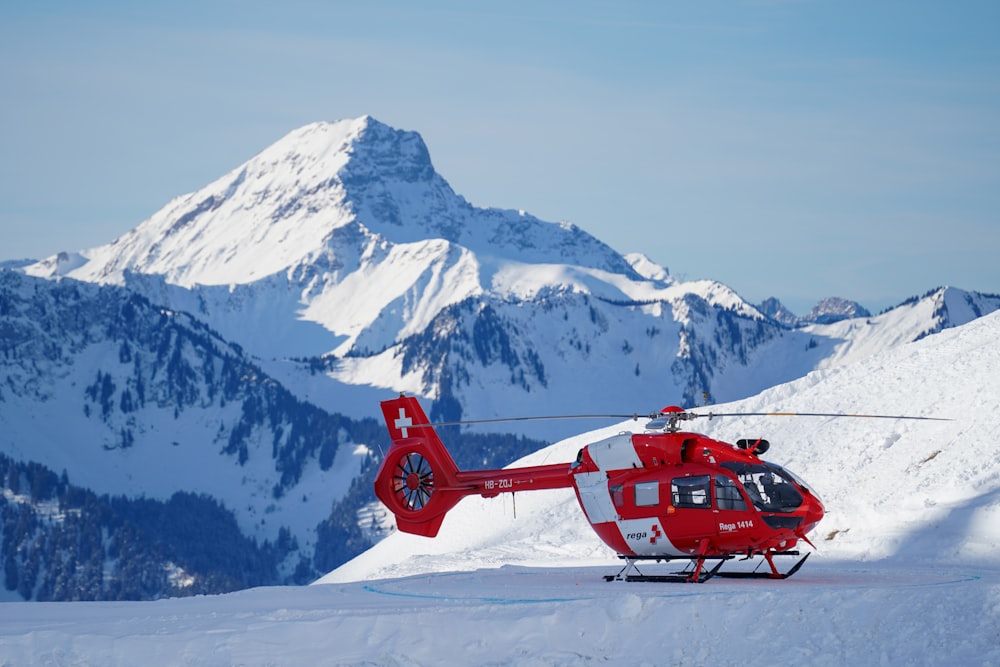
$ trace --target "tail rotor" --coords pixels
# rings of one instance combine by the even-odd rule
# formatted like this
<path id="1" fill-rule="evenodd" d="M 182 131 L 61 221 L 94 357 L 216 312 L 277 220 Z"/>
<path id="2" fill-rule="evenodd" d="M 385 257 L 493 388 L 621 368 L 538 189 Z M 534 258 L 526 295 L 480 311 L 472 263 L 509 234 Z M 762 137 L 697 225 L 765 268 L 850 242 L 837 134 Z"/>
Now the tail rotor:
<path id="1" fill-rule="evenodd" d="M 396 464 L 396 471 L 393 477 L 393 489 L 400 504 L 407 509 L 414 511 L 423 509 L 431 497 L 434 491 L 434 471 L 429 461 L 422 454 L 415 452 L 407 452 L 401 456 Z"/>
<path id="2" fill-rule="evenodd" d="M 458 483 L 458 469 L 415 398 L 402 396 L 380 404 L 383 412 L 392 443 L 376 476 L 374 488 L 376 495 L 396 517 L 398 530 L 430 537 L 436 536 L 446 513 L 462 498 L 473 490 Z"/>

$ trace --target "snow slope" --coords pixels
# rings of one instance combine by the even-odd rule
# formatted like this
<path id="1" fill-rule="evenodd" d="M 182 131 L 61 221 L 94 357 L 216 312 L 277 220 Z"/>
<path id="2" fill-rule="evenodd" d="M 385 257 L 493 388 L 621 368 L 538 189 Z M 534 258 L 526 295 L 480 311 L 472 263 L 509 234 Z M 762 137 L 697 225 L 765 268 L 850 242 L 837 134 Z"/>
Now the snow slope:
<path id="1" fill-rule="evenodd" d="M 432 540 L 397 533 L 308 588 L 258 588 L 227 595 L 137 603 L 0 603 L 0 664 L 295 665 L 432 665 L 505 664 L 562 665 L 592 662 L 645 665 L 885 664 L 942 665 L 1000 665 L 1000 372 L 1000 313 L 848 365 L 822 371 L 716 410 L 842 411 L 943 416 L 955 421 L 932 422 L 871 419 L 767 418 L 718 419 L 696 423 L 717 438 L 765 435 L 773 442 L 769 458 L 804 476 L 824 499 L 829 513 L 812 537 L 819 549 L 796 575 L 787 581 L 712 580 L 702 585 L 605 583 L 600 576 L 617 570 L 617 559 L 592 535 L 570 491 L 548 491 L 490 500 L 466 499 L 446 518 L 441 534 Z M 636 426 L 629 421 L 558 443 L 527 458 L 522 463 L 568 460 L 582 441 Z"/>
<path id="2" fill-rule="evenodd" d="M 163 600 L 158 602 L 0 604 L 0 664 L 197 666 L 260 665 L 576 665 L 580 664 L 745 666 L 795 664 L 837 667 L 844 665 L 1000 665 L 1000 574 L 995 569 L 963 567 L 924 569 L 898 564 L 811 563 L 786 582 L 711 581 L 703 585 L 604 583 L 599 577 L 607 568 L 565 567 L 540 568 L 504 567 L 385 580 L 293 588 L 259 588 L 221 596 Z"/>

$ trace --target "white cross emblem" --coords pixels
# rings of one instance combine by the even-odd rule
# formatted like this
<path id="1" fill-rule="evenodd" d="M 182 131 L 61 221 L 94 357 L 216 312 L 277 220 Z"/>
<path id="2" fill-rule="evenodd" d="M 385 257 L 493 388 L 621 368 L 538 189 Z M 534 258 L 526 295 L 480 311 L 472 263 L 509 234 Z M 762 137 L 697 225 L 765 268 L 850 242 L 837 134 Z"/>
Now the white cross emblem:
<path id="1" fill-rule="evenodd" d="M 407 428 L 413 425 L 412 419 L 406 416 L 404 408 L 399 408 L 399 418 L 395 420 L 394 425 L 396 428 L 401 429 L 402 437 L 407 439 L 408 435 Z"/>

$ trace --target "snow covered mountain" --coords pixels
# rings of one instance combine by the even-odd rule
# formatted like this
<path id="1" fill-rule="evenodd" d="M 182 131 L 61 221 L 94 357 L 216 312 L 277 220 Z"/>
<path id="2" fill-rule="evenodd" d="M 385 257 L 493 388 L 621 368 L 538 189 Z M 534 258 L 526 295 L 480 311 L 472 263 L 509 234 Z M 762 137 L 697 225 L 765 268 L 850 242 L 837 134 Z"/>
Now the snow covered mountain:
<path id="1" fill-rule="evenodd" d="M 812 323 L 821 324 L 828 324 L 843 320 L 870 317 L 871 313 L 859 303 L 839 297 L 830 297 L 820 300 L 804 317 L 798 317 L 790 311 L 775 297 L 770 297 L 757 306 L 758 310 L 766 316 L 780 323 L 790 327 Z"/>
<path id="2" fill-rule="evenodd" d="M 381 429 L 375 422 L 357 422 L 301 401 L 256 367 L 239 349 L 190 316 L 156 306 L 129 290 L 68 280 L 53 282 L 0 270 L 0 454 L 9 462 L 0 476 L 0 502 L 6 522 L 24 527 L 0 536 L 8 589 L 18 589 L 24 598 L 59 598 L 73 587 L 73 562 L 93 562 L 111 585 L 100 585 L 101 576 L 86 597 L 162 595 L 161 580 L 140 591 L 118 581 L 135 575 L 137 565 L 92 535 L 134 529 L 152 538 L 158 527 L 138 521 L 124 499 L 147 499 L 146 517 L 156 513 L 153 503 L 171 503 L 174 520 L 217 535 L 214 545 L 243 553 L 243 562 L 224 574 L 224 588 L 309 579 L 315 552 L 331 549 L 320 540 L 317 525 L 329 519 L 332 504 L 343 497 L 369 454 L 365 446 Z M 191 593 L 219 590 L 205 581 L 213 570 L 190 565 L 176 539 L 162 558 L 173 557 Z M 55 534 L 65 535 L 66 546 L 53 550 Z M 229 542 L 222 541 L 222 525 L 234 535 Z"/>
<path id="3" fill-rule="evenodd" d="M 330 334 L 309 350 L 314 354 L 380 348 L 400 337 L 422 330 L 441 308 L 487 291 L 508 272 L 510 263 L 555 263 L 636 277 L 628 263 L 612 249 L 573 225 L 544 223 L 522 212 L 473 208 L 434 171 L 426 148 L 417 133 L 394 130 L 369 117 L 332 123 L 316 123 L 294 131 L 241 166 L 197 192 L 176 199 L 137 228 L 108 245 L 80 253 L 56 255 L 27 270 L 36 275 L 68 275 L 77 279 L 125 284 L 131 274 L 162 276 L 166 284 L 199 288 L 200 312 L 210 319 L 262 321 L 261 303 L 286 310 L 289 318 L 321 324 Z M 263 357 L 289 355 L 287 336 L 269 344 L 259 338 L 241 344 Z M 242 313 L 250 301 L 257 310 Z"/>
<path id="4" fill-rule="evenodd" d="M 880 349 L 872 341 L 909 340 L 904 333 L 884 333 L 898 324 L 892 317 L 791 333 L 739 297 L 732 289 L 713 281 L 676 282 L 665 268 L 640 255 L 623 256 L 572 224 L 544 222 L 521 211 L 476 208 L 454 192 L 432 166 L 427 148 L 417 133 L 397 130 L 368 117 L 301 127 L 203 189 L 178 198 L 131 231 L 107 245 L 76 253 L 60 253 L 24 269 L 28 274 L 121 284 L 170 309 L 192 313 L 258 359 L 263 368 L 304 399 L 358 416 L 375 415 L 376 394 L 364 388 L 407 392 L 433 399 L 436 417 L 491 417 L 536 411 L 542 393 L 548 411 L 631 410 L 650 401 L 690 405 L 742 398 L 828 363 Z M 924 331 L 969 320 L 940 318 L 907 326 Z M 615 387 L 611 393 L 580 386 L 583 369 L 594 387 Z M 980 300 L 986 313 L 1000 302 Z M 838 317 L 862 313 L 840 307 Z"/>
<path id="5" fill-rule="evenodd" d="M 756 307 L 763 315 L 781 324 L 791 327 L 795 326 L 799 321 L 798 317 L 784 306 L 777 297 L 769 297 Z"/>
<path id="6" fill-rule="evenodd" d="M 853 319 L 867 317 L 871 315 L 869 311 L 856 302 L 838 297 L 829 297 L 818 302 L 801 321 L 822 324 L 828 324 L 846 319 Z"/>
<path id="7" fill-rule="evenodd" d="M 813 367 L 819 369 L 859 360 L 869 355 L 888 350 L 902 344 L 919 340 L 929 335 L 962 325 L 996 311 L 1000 306 L 1000 295 L 972 292 L 950 287 L 943 287 L 932 290 L 921 296 L 908 299 L 899 305 L 876 316 L 841 320 L 828 324 L 813 324 L 801 327 L 796 331 L 809 337 L 808 348 L 822 357 Z"/>
<path id="8" fill-rule="evenodd" d="M 373 498 L 369 485 L 355 485 L 356 476 L 375 463 L 370 454 L 386 441 L 384 426 L 372 420 L 354 420 L 298 399 L 232 344 L 188 314 L 168 310 L 123 287 L 95 285 L 68 279 L 50 281 L 0 269 L 0 447 L 0 550 L 5 587 L 26 599 L 138 598 L 207 592 L 292 581 L 302 583 L 359 552 L 369 544 L 355 518 L 357 507 Z M 476 436 L 469 440 L 477 458 L 506 463 L 540 444 L 498 436 Z"/>
<path id="9" fill-rule="evenodd" d="M 425 249 L 427 239 L 440 239 L 485 256 L 533 263 L 560 258 L 567 264 L 620 273 L 631 269 L 612 249 L 571 224 L 546 224 L 522 212 L 476 209 L 458 196 L 434 170 L 426 147 L 417 133 L 395 130 L 367 116 L 333 123 L 315 123 L 294 131 L 239 167 L 193 194 L 179 197 L 134 230 L 110 244 L 55 263 L 67 274 L 92 281 L 121 282 L 123 271 L 164 275 L 169 283 L 187 286 L 245 284 L 275 274 L 320 264 L 327 271 L 344 277 L 356 269 L 361 257 L 349 257 L 344 250 L 359 251 L 362 256 L 414 243 Z M 326 283 L 336 282 L 337 275 L 313 277 Z"/>
<path id="10" fill-rule="evenodd" d="M 179 198 L 112 244 L 79 253 L 61 253 L 27 268 L 29 274 L 122 284 L 169 308 L 195 313 L 217 331 L 261 359 L 315 358 L 303 367 L 311 374 L 320 365 L 336 382 L 409 391 L 438 400 L 444 411 L 488 409 L 497 387 L 516 387 L 514 407 L 532 404 L 539 390 L 560 397 L 578 367 L 596 367 L 611 381 L 634 387 L 624 399 L 643 395 L 651 389 L 690 401 L 712 391 L 709 364 L 724 365 L 778 330 L 728 288 L 710 280 L 676 285 L 665 270 L 641 256 L 624 257 L 572 224 L 546 223 L 519 211 L 475 208 L 455 193 L 432 168 L 426 148 L 416 133 L 398 131 L 366 118 L 302 127 L 201 191 Z M 715 361 L 699 358 L 709 350 L 694 340 L 702 323 L 720 318 L 727 330 L 710 352 Z M 293 370 L 268 368 L 289 378 Z"/>

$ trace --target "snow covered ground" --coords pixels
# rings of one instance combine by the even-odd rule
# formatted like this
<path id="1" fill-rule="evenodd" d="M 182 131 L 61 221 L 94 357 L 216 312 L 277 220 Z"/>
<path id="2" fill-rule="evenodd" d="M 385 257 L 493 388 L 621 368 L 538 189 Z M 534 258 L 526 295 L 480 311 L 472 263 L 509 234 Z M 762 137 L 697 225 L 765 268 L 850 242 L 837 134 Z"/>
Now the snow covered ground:
<path id="1" fill-rule="evenodd" d="M 0 665 L 568 665 L 602 663 L 625 665 L 932 665 L 1000 665 L 1000 571 L 960 565 L 918 569 L 900 560 L 894 563 L 863 564 L 812 560 L 793 578 L 780 582 L 713 580 L 702 585 L 607 583 L 599 578 L 609 567 L 505 567 L 299 588 L 260 588 L 222 596 L 139 603 L 29 603 L 0 605 Z"/>
<path id="2" fill-rule="evenodd" d="M 885 419 L 752 418 L 704 420 L 693 425 L 719 439 L 764 435 L 773 443 L 767 457 L 806 478 L 824 501 L 829 513 L 811 537 L 819 549 L 795 576 L 785 581 L 713 579 L 701 585 L 604 582 L 601 577 L 618 571 L 617 558 L 592 534 L 570 491 L 559 490 L 463 501 L 447 518 L 434 540 L 396 533 L 310 587 L 253 589 L 228 595 L 137 603 L 0 603 L 0 665 L 44 664 L 157 665 L 401 665 L 555 665 L 603 662 L 636 665 L 763 665 L 794 661 L 811 665 L 1000 665 L 1000 317 L 997 313 L 853 364 L 821 371 L 742 401 L 712 408 L 717 412 L 776 411 L 905 414 L 946 417 L 954 421 L 931 422 Z M 558 443 L 527 457 L 524 464 L 569 460 L 583 441 L 643 425 L 627 422 Z"/>

